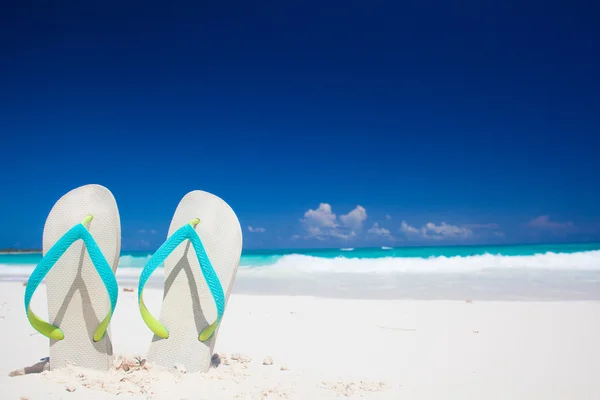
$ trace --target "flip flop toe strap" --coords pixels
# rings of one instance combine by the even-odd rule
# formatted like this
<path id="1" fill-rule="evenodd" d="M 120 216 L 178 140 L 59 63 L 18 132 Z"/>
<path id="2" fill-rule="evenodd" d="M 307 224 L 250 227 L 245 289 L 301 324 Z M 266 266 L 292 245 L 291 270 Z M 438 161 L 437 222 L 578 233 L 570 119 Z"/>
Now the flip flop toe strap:
<path id="1" fill-rule="evenodd" d="M 110 312 L 99 324 L 92 339 L 96 342 L 103 338 L 115 309 L 118 297 L 118 286 L 113 271 L 105 258 L 96 242 L 85 226 L 94 218 L 90 214 L 82 223 L 76 225 L 68 231 L 53 245 L 33 271 L 27 283 L 24 301 L 28 320 L 34 329 L 43 335 L 54 340 L 63 340 L 65 336 L 61 329 L 43 320 L 31 310 L 30 302 L 33 295 L 41 282 L 65 252 L 78 240 L 83 240 L 89 256 L 103 283 L 109 296 L 111 304 Z"/>
<path id="2" fill-rule="evenodd" d="M 190 241 L 195 252 L 203 275 L 209 288 L 216 306 L 217 312 L 217 320 L 200 332 L 198 339 L 203 342 L 209 340 L 213 335 L 222 317 L 224 311 L 225 303 L 224 293 L 220 282 L 201 241 L 194 228 L 201 221 L 194 219 L 190 223 L 185 225 L 172 234 L 154 254 L 144 268 L 140 276 L 138 291 L 138 302 L 141 314 L 144 321 L 151 331 L 157 336 L 166 339 L 169 337 L 168 329 L 149 312 L 143 300 L 143 291 L 147 281 L 151 275 L 183 241 L 188 240 Z"/>

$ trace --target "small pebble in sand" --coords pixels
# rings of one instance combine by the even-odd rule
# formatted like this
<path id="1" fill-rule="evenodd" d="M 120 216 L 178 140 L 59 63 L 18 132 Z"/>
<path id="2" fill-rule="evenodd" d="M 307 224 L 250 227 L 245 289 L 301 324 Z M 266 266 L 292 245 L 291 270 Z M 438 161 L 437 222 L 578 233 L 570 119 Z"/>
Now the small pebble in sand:
<path id="1" fill-rule="evenodd" d="M 117 361 L 115 365 L 115 370 L 122 370 L 128 372 L 131 370 L 145 370 L 149 369 L 149 365 L 147 365 L 146 360 L 139 357 L 130 358 L 120 357 Z"/>
<path id="2" fill-rule="evenodd" d="M 18 376 L 25 375 L 25 373 L 24 369 L 16 369 L 18 370 L 14 370 L 9 373 L 9 377 L 13 377 Z"/>
<path id="3" fill-rule="evenodd" d="M 238 353 L 233 353 L 231 357 L 231 359 L 237 361 L 241 363 L 247 363 L 251 361 L 251 358 L 242 354 Z"/>
<path id="4" fill-rule="evenodd" d="M 66 386 L 65 390 L 69 392 L 73 392 L 77 389 L 73 386 Z"/>
<path id="5" fill-rule="evenodd" d="M 280 368 L 281 371 L 288 371 L 289 369 L 290 368 L 286 365 L 282 365 Z"/>
<path id="6" fill-rule="evenodd" d="M 272 365 L 273 363 L 273 361 L 271 357 L 266 357 L 263 361 L 263 365 Z"/>
<path id="7" fill-rule="evenodd" d="M 132 288 L 124 288 L 123 291 L 126 292 L 134 292 L 134 289 Z"/>

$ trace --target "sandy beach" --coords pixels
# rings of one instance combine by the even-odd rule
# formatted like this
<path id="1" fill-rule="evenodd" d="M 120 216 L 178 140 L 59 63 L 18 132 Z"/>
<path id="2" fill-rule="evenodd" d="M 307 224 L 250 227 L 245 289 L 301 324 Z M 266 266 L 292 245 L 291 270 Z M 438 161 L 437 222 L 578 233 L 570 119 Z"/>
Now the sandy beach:
<path id="1" fill-rule="evenodd" d="M 17 282 L 1 282 L 0 287 L 0 333 L 3 355 L 0 359 L 2 399 L 63 399 L 78 398 L 101 399 L 125 398 L 140 399 L 337 399 L 341 398 L 378 399 L 600 399 L 600 342 L 600 302 L 525 302 L 457 301 L 330 299 L 313 297 L 271 296 L 232 294 L 215 347 L 214 367 L 206 374 L 188 374 L 176 368 L 166 371 L 148 364 L 140 366 L 135 356 L 142 360 L 152 337 L 138 313 L 135 293 L 120 288 L 120 298 L 111 327 L 117 369 L 102 373 L 71 367 L 61 370 L 21 375 L 24 368 L 38 363 L 38 371 L 44 367 L 41 359 L 48 356 L 48 340 L 34 331 L 27 322 L 22 303 L 24 286 Z M 148 288 L 145 302 L 155 309 L 160 308 L 162 291 Z M 45 318 L 45 289 L 34 296 L 33 307 Z"/>

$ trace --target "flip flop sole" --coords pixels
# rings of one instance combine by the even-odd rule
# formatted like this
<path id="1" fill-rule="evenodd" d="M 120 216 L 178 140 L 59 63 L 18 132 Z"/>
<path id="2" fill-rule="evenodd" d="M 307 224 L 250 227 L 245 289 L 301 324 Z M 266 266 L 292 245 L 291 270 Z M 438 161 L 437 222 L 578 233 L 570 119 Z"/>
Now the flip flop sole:
<path id="1" fill-rule="evenodd" d="M 95 343 L 93 339 L 94 333 L 99 324 L 111 310 L 111 303 L 104 284 L 90 259 L 83 242 L 79 239 L 60 258 L 46 276 L 49 322 L 64 331 L 64 340 L 50 340 L 50 369 L 63 368 L 67 362 L 83 367 L 99 370 L 107 370 L 113 366 L 113 352 L 109 325 L 103 338 Z M 119 259 L 121 236 L 120 216 L 115 199 L 108 189 L 99 185 L 86 185 L 73 190 L 64 195 L 53 207 L 46 221 L 43 236 L 43 252 L 44 256 L 63 235 L 87 216 L 92 214 L 93 218 L 87 228 L 115 273 Z"/>
<path id="2" fill-rule="evenodd" d="M 218 331 L 218 327 L 211 339 L 204 342 L 199 340 L 199 334 L 217 319 L 216 305 L 201 270 L 197 256 L 188 240 L 182 243 L 169 255 L 164 264 L 165 285 L 161 313 L 159 320 L 168 330 L 170 336 L 165 339 L 154 336 L 148 355 L 148 360 L 162 366 L 170 368 L 181 364 L 188 372 L 207 371 L 211 364 L 211 359 Z M 180 201 L 172 220 L 169 231 L 168 237 L 195 218 L 201 220 L 195 229 L 223 288 L 226 305 L 237 271 L 242 251 L 242 233 L 239 221 L 231 207 L 220 198 L 207 192 L 197 190 L 189 193 Z"/>

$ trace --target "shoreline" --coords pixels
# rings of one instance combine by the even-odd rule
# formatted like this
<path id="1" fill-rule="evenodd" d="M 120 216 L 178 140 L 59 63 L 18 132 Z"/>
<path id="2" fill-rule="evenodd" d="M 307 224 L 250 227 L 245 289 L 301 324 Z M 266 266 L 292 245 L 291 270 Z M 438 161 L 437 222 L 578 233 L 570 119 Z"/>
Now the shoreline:
<path id="1" fill-rule="evenodd" d="M 384 258 L 383 254 L 390 251 L 407 252 L 412 253 L 416 250 L 435 250 L 436 254 L 443 256 L 445 254 L 437 254 L 438 249 L 486 249 L 484 252 L 478 251 L 471 255 L 482 255 L 486 254 L 510 256 L 529 256 L 551 252 L 558 254 L 571 254 L 575 252 L 600 250 L 600 241 L 578 241 L 576 242 L 546 242 L 538 243 L 534 242 L 518 243 L 465 244 L 440 245 L 394 245 L 390 244 L 377 246 L 355 247 L 313 247 L 289 248 L 259 249 L 255 248 L 242 250 L 242 256 L 260 256 L 313 255 L 317 257 L 324 253 L 339 253 L 343 256 L 352 257 L 352 253 L 381 253 Z M 41 254 L 43 249 L 28 249 L 6 248 L 0 250 L 0 255 L 5 254 L 15 255 L 22 254 Z M 521 249 L 523 248 L 546 249 L 538 252 L 527 252 L 520 254 L 505 254 L 487 251 L 487 249 L 495 250 L 500 249 Z M 145 254 L 152 254 L 158 249 L 130 250 L 121 249 L 122 255 L 129 255 L 134 253 Z M 560 248 L 579 248 L 576 250 L 560 251 Z M 460 253 L 459 256 L 469 256 L 469 253 Z M 430 257 L 426 254 L 419 257 Z M 559 251 L 552 251 L 558 247 Z"/>
<path id="2" fill-rule="evenodd" d="M 362 273 L 329 271 L 315 272 L 277 270 L 261 271 L 257 269 L 240 267 L 231 293 L 238 295 L 287 296 L 306 296 L 331 299 L 358 299 L 432 301 L 458 301 L 473 300 L 477 301 L 546 302 L 600 301 L 600 270 L 575 271 L 557 270 L 511 270 L 477 271 L 470 273 L 444 272 L 404 273 Z M 27 281 L 34 266 L 11 268 L 0 267 L 0 282 L 16 282 L 21 284 Z M 117 281 L 119 285 L 137 289 L 142 268 L 118 268 L 117 273 Z M 161 290 L 164 284 L 164 270 L 158 268 L 148 281 L 148 287 Z"/>

